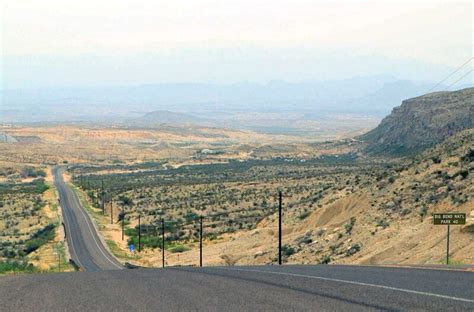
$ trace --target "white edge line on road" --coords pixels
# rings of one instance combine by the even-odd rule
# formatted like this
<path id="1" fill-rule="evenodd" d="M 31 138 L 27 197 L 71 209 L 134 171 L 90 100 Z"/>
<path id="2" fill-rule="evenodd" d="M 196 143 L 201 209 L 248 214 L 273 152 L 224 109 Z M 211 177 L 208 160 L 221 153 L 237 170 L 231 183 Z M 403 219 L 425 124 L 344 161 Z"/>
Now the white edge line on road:
<path id="1" fill-rule="evenodd" d="M 76 255 L 76 260 L 81 268 L 82 266 L 85 271 L 85 269 L 80 261 L 76 251 L 74 247 L 73 238 L 73 236 L 69 236 L 69 234 L 71 233 L 70 228 L 70 224 L 68 216 L 65 208 L 63 208 L 64 198 L 65 194 L 62 194 L 63 196 L 63 200 L 59 202 L 59 206 L 62 212 L 62 215 L 65 222 L 65 227 L 66 225 L 68 226 L 67 233 L 65 232 L 66 239 L 66 243 L 67 243 L 68 237 L 70 237 L 72 252 Z M 55 186 L 58 193 L 59 198 L 61 198 L 61 193 L 59 191 L 60 185 L 59 187 L 60 182 L 56 180 L 58 174 L 57 169 L 53 175 L 54 180 L 53 183 Z M 72 259 L 72 254 L 71 257 Z"/>
<path id="2" fill-rule="evenodd" d="M 74 190 L 73 190 L 67 186 L 63 179 L 62 172 L 60 176 L 60 177 L 63 181 L 65 192 L 66 198 L 67 196 L 67 190 L 71 191 L 73 199 L 78 205 L 79 209 L 81 212 L 84 218 L 92 236 L 96 245 L 100 251 L 108 261 L 118 268 L 122 269 L 124 268 L 120 266 L 115 263 L 107 256 L 99 245 L 96 239 L 88 221 L 88 219 L 84 212 L 84 208 L 83 208 L 81 203 L 80 203 Z M 72 237 L 71 240 L 72 242 Z"/>
<path id="3" fill-rule="evenodd" d="M 123 269 L 124 268 L 120 266 L 113 262 L 109 257 L 102 249 L 99 245 L 95 237 L 94 233 L 91 228 L 89 221 L 87 217 L 85 214 L 84 209 L 79 201 L 76 194 L 74 190 L 70 189 L 70 190 L 72 193 L 74 199 L 78 205 L 81 212 L 83 216 L 90 231 L 95 243 L 100 251 L 108 261 L 118 268 L 121 269 Z M 92 221 L 92 220 L 90 221 L 91 223 Z"/>
<path id="4" fill-rule="evenodd" d="M 314 276 L 294 273 L 280 272 L 269 271 L 263 270 L 241 269 L 235 268 L 225 268 L 225 270 L 229 270 L 249 272 L 265 273 L 269 274 L 284 275 L 288 276 L 299 277 L 329 281 L 351 284 L 355 285 L 371 287 L 391 290 L 420 295 L 422 295 L 440 298 L 454 300 L 463 302 L 474 303 L 474 300 L 470 299 L 449 296 L 426 292 L 412 290 L 394 287 L 374 284 L 353 281 L 322 277 L 318 276 Z"/>
<path id="5" fill-rule="evenodd" d="M 70 246 L 71 244 L 72 251 L 75 255 L 76 260 L 81 267 L 85 270 L 85 269 L 81 262 L 80 261 L 78 256 L 75 250 L 73 242 L 73 236 L 69 236 L 70 232 L 71 234 L 70 228 L 70 224 L 69 219 L 66 212 L 65 213 L 65 209 L 62 208 L 62 203 L 60 203 L 60 206 L 63 211 L 63 216 L 68 227 L 68 237 L 66 237 L 66 241 L 67 243 L 67 238 L 70 237 L 70 242 L 71 240 Z"/>

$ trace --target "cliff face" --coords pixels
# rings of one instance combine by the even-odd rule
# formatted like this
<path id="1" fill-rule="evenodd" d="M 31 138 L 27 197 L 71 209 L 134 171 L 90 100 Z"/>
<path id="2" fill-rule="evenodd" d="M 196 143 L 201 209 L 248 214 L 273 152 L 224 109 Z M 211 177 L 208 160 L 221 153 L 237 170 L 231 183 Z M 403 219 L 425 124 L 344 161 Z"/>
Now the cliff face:
<path id="1" fill-rule="evenodd" d="M 379 126 L 359 138 L 369 144 L 365 150 L 368 154 L 384 154 L 398 156 L 413 154 L 442 142 L 447 138 L 465 129 L 474 128 L 474 87 L 452 92 L 437 92 L 406 100 L 398 107 L 394 108 L 391 114 L 382 120 Z"/>

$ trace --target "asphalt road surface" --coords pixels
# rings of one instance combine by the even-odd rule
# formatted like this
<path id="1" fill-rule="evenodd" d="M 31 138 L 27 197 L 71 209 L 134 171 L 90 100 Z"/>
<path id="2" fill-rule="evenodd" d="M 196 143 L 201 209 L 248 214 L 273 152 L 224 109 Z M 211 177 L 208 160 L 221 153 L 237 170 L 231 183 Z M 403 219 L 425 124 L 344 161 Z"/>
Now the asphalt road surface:
<path id="1" fill-rule="evenodd" d="M 54 182 L 59 194 L 60 203 L 62 210 L 68 247 L 71 257 L 82 270 L 87 271 L 116 270 L 123 269 L 123 266 L 108 252 L 100 238 L 92 221 L 87 213 L 83 209 L 75 192 L 64 182 L 62 173 L 65 169 L 62 167 L 55 167 L 53 170 Z"/>
<path id="2" fill-rule="evenodd" d="M 184 268 L 113 270 L 96 272 L 56 273 L 10 276 L 0 277 L 0 306 L 2 311 L 173 311 L 273 311 L 277 310 L 292 311 L 365 311 L 369 310 L 386 311 L 474 311 L 474 273 L 464 271 L 328 265 L 300 266 L 279 266 Z"/>

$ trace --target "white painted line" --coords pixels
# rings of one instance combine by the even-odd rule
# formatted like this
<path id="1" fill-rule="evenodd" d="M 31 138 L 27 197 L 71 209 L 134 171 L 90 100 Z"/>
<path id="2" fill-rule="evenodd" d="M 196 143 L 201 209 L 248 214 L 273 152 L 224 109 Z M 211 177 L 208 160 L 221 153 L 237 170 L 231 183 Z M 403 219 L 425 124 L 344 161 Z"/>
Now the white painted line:
<path id="1" fill-rule="evenodd" d="M 79 260 L 79 258 L 75 250 L 73 242 L 73 237 L 68 235 L 71 233 L 70 228 L 70 224 L 69 219 L 67 215 L 66 209 L 62 206 L 64 202 L 64 198 L 65 194 L 62 194 L 64 196 L 59 204 L 59 206 L 62 211 L 63 216 L 68 227 L 67 232 L 66 243 L 67 241 L 67 237 L 70 237 L 72 252 L 76 255 L 76 260 L 81 267 L 85 270 L 84 266 L 83 266 Z M 59 198 L 61 198 L 61 194 L 59 192 L 60 185 L 59 187 L 60 182 L 56 180 L 58 180 L 57 171 L 54 177 L 54 179 L 57 184 L 55 183 L 55 186 L 58 192 Z M 62 179 L 62 175 L 60 178 Z"/>
<path id="2" fill-rule="evenodd" d="M 68 201 L 70 199 L 68 196 L 68 191 L 70 191 L 72 195 L 73 200 L 78 204 L 79 209 L 81 212 L 85 220 L 87 225 L 96 245 L 100 251 L 108 261 L 118 268 L 123 269 L 124 268 L 120 266 L 113 262 L 103 251 L 100 247 L 96 239 L 88 221 L 88 219 L 84 213 L 82 206 L 79 201 L 77 197 L 75 192 L 67 186 L 63 179 L 62 172 L 59 177 L 62 181 L 63 185 L 64 195 Z M 72 246 L 74 252 L 75 254 L 74 246 Z M 59 185 L 62 182 L 58 181 Z M 72 206 L 71 208 L 71 212 L 73 210 Z M 71 242 L 73 240 L 71 235 Z M 78 259 L 79 264 L 81 263 Z M 76 252 L 76 257 L 78 258 Z M 86 269 L 83 266 L 84 270 Z"/>
<path id="3" fill-rule="evenodd" d="M 100 251 L 108 261 L 118 268 L 121 269 L 123 269 L 124 268 L 120 266 L 113 262 L 109 257 L 102 249 L 99 245 L 92 230 L 87 217 L 84 212 L 84 209 L 80 203 L 74 190 L 70 189 L 71 192 L 74 199 L 78 205 L 79 209 L 81 212 L 86 222 L 92 236 L 96 245 Z"/>
<path id="4" fill-rule="evenodd" d="M 270 274 L 291 276 L 296 277 L 300 277 L 304 278 L 321 280 L 330 281 L 355 285 L 370 287 L 385 289 L 397 291 L 413 294 L 428 296 L 458 301 L 472 303 L 474 303 L 474 300 L 470 299 L 456 297 L 438 294 L 426 292 L 412 290 L 401 288 L 387 286 L 367 283 L 345 280 L 315 276 L 283 272 L 278 272 L 262 270 L 244 269 L 230 268 L 226 268 L 223 270 L 229 270 L 249 272 L 264 273 Z"/>
<path id="5" fill-rule="evenodd" d="M 63 211 L 63 215 L 65 219 L 66 223 L 68 227 L 68 237 L 70 237 L 70 243 L 72 250 L 72 251 L 75 255 L 76 260 L 81 267 L 85 270 L 84 266 L 83 266 L 78 257 L 74 247 L 73 240 L 73 236 L 69 236 L 70 232 L 71 234 L 70 228 L 70 224 L 69 219 L 66 212 L 65 211 L 62 206 L 62 202 L 60 205 L 60 206 Z M 66 240 L 67 242 L 67 237 Z"/>

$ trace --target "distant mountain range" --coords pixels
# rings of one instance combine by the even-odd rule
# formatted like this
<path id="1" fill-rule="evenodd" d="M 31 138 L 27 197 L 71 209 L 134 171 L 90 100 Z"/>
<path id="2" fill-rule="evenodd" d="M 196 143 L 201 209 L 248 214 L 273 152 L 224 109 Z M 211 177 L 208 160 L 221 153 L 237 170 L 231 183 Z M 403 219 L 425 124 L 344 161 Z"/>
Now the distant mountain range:
<path id="1" fill-rule="evenodd" d="M 359 138 L 369 143 L 365 151 L 371 154 L 406 155 L 415 153 L 435 145 L 443 141 L 447 138 L 465 129 L 474 128 L 474 88 L 468 88 L 453 92 L 436 92 L 413 98 L 403 101 L 402 105 L 393 109 L 392 113 L 381 121 L 379 126 Z"/>
<path id="2" fill-rule="evenodd" d="M 423 94 L 433 85 L 429 84 L 420 84 L 397 79 L 388 75 L 358 77 L 343 80 L 321 81 L 311 81 L 296 83 L 274 81 L 264 84 L 246 82 L 226 85 L 197 83 L 155 84 L 132 87 L 74 88 L 28 90 L 1 90 L 0 122 L 40 122 L 63 121 L 115 121 L 132 120 L 143 117 L 149 120 L 154 116 L 146 114 L 155 111 L 164 111 L 189 114 L 191 121 L 196 118 L 213 119 L 218 114 L 241 112 L 285 112 L 296 112 L 317 115 L 336 113 L 355 113 L 376 116 L 384 116 L 403 99 Z M 172 123 L 181 117 L 168 120 Z"/>

